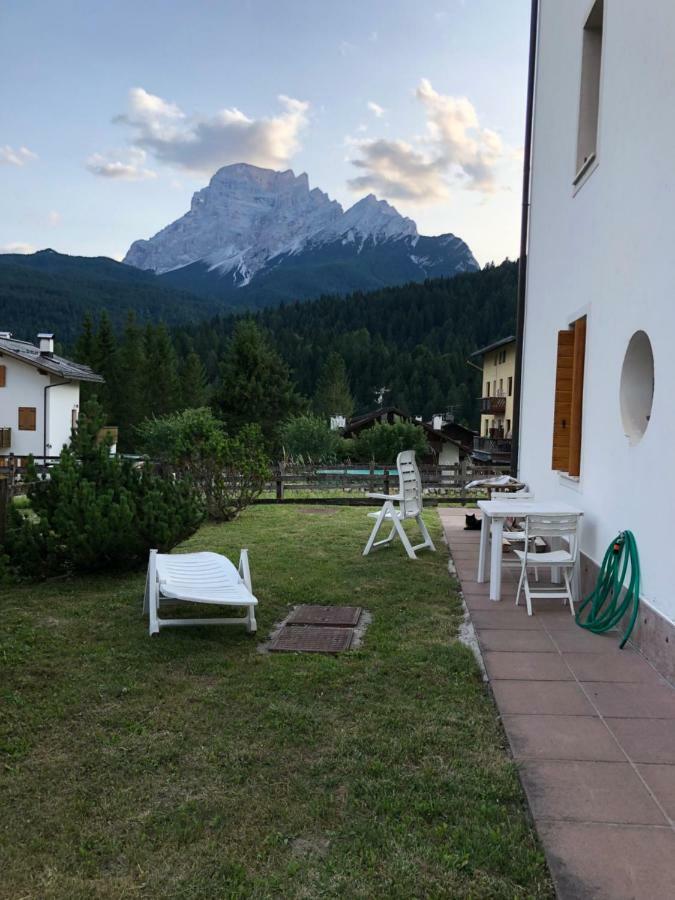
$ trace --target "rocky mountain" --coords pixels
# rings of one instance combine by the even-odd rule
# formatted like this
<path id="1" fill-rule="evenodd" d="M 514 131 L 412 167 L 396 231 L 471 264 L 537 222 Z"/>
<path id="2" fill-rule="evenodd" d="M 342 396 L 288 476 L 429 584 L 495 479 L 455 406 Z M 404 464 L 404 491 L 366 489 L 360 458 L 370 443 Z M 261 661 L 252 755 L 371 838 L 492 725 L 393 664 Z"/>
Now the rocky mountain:
<path id="1" fill-rule="evenodd" d="M 310 189 L 307 174 L 296 176 L 292 171 L 278 172 L 245 164 L 222 167 L 212 178 L 208 186 L 194 194 L 189 212 L 147 240 L 134 241 L 123 262 L 156 274 L 163 283 L 204 296 L 221 298 L 236 307 L 268 306 L 286 300 L 314 297 L 330 293 L 341 294 L 479 269 L 467 244 L 450 233 L 437 237 L 420 237 L 414 221 L 400 215 L 394 207 L 370 194 L 346 211 L 319 188 Z"/>

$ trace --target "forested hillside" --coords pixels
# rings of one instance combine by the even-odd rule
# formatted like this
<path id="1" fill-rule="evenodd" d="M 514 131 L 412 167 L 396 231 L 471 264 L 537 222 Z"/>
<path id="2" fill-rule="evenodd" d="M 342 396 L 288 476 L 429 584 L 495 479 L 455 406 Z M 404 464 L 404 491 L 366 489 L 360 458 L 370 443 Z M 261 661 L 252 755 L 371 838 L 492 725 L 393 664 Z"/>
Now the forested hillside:
<path id="1" fill-rule="evenodd" d="M 0 329 L 13 332 L 22 338 L 31 339 L 40 331 L 53 331 L 61 344 L 71 343 L 76 339 L 85 312 L 97 317 L 105 309 L 116 331 L 123 327 L 129 310 L 134 311 L 139 321 L 164 322 L 173 325 L 211 317 L 224 307 L 221 301 L 205 299 L 159 284 L 153 275 L 104 257 L 72 257 L 48 250 L 29 255 L 0 254 Z"/>
<path id="2" fill-rule="evenodd" d="M 107 313 L 84 319 L 78 339 L 66 351 L 104 376 L 104 386 L 85 386 L 84 397 L 96 393 L 109 423 L 120 425 L 122 449 L 135 449 L 136 426 L 148 418 L 209 404 L 234 432 L 251 421 L 259 424 L 272 447 L 286 419 L 310 411 L 326 420 L 331 413 L 351 414 L 374 408 L 378 394 L 385 404 L 399 405 L 408 413 L 426 417 L 452 408 L 459 421 L 476 426 L 481 376 L 466 360 L 478 348 L 513 331 L 518 265 L 509 261 L 477 272 L 340 298 L 326 297 L 245 316 L 228 316 L 169 329 L 162 323 L 139 323 L 131 311 L 123 331 L 115 330 Z"/>
<path id="3" fill-rule="evenodd" d="M 465 362 L 472 351 L 514 331 L 517 263 L 507 261 L 498 266 L 489 266 L 479 272 L 350 295 L 342 300 L 332 297 L 265 310 L 253 316 L 257 324 L 269 332 L 278 351 L 290 367 L 300 393 L 313 398 L 319 372 L 330 351 L 339 353 L 344 359 L 357 411 L 374 407 L 376 392 L 385 387 L 384 402 L 399 405 L 411 413 L 427 416 L 453 406 L 459 419 L 475 423 L 478 416 L 479 375 Z M 181 357 L 193 348 L 205 365 L 209 381 L 215 381 L 235 319 L 229 316 L 175 331 L 176 344 Z"/>

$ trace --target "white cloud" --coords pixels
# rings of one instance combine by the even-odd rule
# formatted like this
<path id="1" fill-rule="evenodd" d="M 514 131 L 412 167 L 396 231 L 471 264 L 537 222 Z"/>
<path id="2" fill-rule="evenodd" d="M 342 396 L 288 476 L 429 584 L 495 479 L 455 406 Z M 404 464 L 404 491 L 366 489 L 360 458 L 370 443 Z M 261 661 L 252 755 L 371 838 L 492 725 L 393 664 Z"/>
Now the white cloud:
<path id="1" fill-rule="evenodd" d="M 385 109 L 374 101 L 368 101 L 367 106 L 368 110 L 372 112 L 376 118 L 382 118 L 385 113 Z"/>
<path id="2" fill-rule="evenodd" d="M 26 146 L 22 146 L 15 150 L 11 145 L 5 145 L 0 148 L 0 163 L 23 167 L 26 163 L 38 158 L 37 154 L 30 150 Z"/>
<path id="3" fill-rule="evenodd" d="M 142 150 L 135 148 L 119 153 L 105 155 L 98 153 L 93 154 L 85 161 L 85 166 L 92 174 L 106 178 L 117 180 L 137 181 L 151 179 L 157 177 L 157 173 L 151 169 L 145 168 L 146 153 Z"/>
<path id="4" fill-rule="evenodd" d="M 61 225 L 62 218 L 61 214 L 55 210 L 51 210 L 47 216 L 48 223 L 53 226 Z"/>
<path id="5" fill-rule="evenodd" d="M 7 254 L 30 254 L 35 252 L 36 248 L 31 244 L 24 242 L 11 242 L 0 247 L 0 253 Z"/>
<path id="6" fill-rule="evenodd" d="M 157 161 L 176 168 L 200 174 L 210 175 L 223 165 L 240 162 L 273 168 L 284 168 L 299 148 L 299 135 L 307 122 L 308 103 L 282 95 L 277 98 L 283 109 L 278 115 L 256 119 L 249 117 L 235 107 L 224 109 L 209 117 L 189 116 L 176 105 L 149 93 L 140 87 L 130 90 L 128 111 L 113 120 L 131 129 L 131 142 L 136 150 L 146 152 Z"/>
<path id="7" fill-rule="evenodd" d="M 339 43 L 338 49 L 340 54 L 343 57 L 352 55 L 357 49 L 356 45 L 348 41 L 344 40 Z"/>
<path id="8" fill-rule="evenodd" d="M 361 173 L 348 181 L 349 186 L 356 191 L 371 190 L 385 197 L 413 200 L 420 203 L 433 203 L 447 198 L 451 179 L 458 180 L 463 188 L 489 194 L 497 190 L 495 169 L 505 152 L 498 134 L 481 126 L 475 109 L 468 99 L 439 94 L 427 79 L 422 79 L 416 91 L 416 97 L 426 114 L 426 133 L 411 143 L 401 140 L 378 139 L 355 142 L 360 154 L 350 161 Z"/>

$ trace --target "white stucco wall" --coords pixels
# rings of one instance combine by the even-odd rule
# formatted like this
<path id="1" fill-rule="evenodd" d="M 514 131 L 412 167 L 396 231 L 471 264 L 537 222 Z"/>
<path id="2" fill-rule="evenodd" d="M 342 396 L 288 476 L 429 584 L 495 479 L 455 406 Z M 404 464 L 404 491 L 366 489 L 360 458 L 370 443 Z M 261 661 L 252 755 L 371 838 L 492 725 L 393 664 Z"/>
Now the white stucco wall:
<path id="1" fill-rule="evenodd" d="M 62 380 L 56 377 L 41 374 L 37 368 L 20 361 L 4 355 L 0 363 L 6 367 L 6 382 L 4 387 L 0 387 L 0 426 L 12 428 L 11 448 L 0 450 L 1 455 L 12 453 L 17 456 L 35 455 L 41 457 L 44 453 L 44 415 L 45 387 L 49 384 L 59 385 L 47 390 L 47 440 L 51 447 L 47 446 L 47 455 L 58 455 L 64 443 L 68 443 L 70 439 L 72 409 L 79 407 L 79 384 L 71 382 L 65 385 L 58 384 Z M 21 431 L 18 426 L 18 407 L 36 407 L 36 431 Z"/>
<path id="2" fill-rule="evenodd" d="M 458 446 L 449 442 L 444 442 L 439 455 L 438 464 L 442 466 L 451 466 L 460 462 L 460 454 Z"/>
<path id="3" fill-rule="evenodd" d="M 43 416 L 44 388 L 50 381 L 49 376 L 41 375 L 37 369 L 5 355 L 0 361 L 6 368 L 6 382 L 4 387 L 0 388 L 0 426 L 12 428 L 12 440 L 10 449 L 0 451 L 4 456 L 11 452 L 18 456 L 29 455 L 43 455 L 44 420 Z M 18 407 L 36 407 L 36 431 L 20 431 L 18 427 Z"/>
<path id="4" fill-rule="evenodd" d="M 673 365 L 673 337 L 675 333 L 675 255 L 673 251 L 675 190 L 672 148 L 675 142 L 675 53 L 675 1 L 659 0 L 637 5 L 631 0 L 605 0 L 597 166 L 575 195 L 574 188 L 582 29 L 591 4 L 588 0 L 542 0 L 535 105 L 532 188 L 521 423 L 520 474 L 541 498 L 555 496 L 579 504 L 584 510 L 583 551 L 599 563 L 610 540 L 621 528 L 634 530 L 641 558 L 644 599 L 673 622 L 675 618 L 675 580 L 673 576 L 671 539 L 675 489 L 671 463 L 675 446 L 675 369 Z M 581 475 L 577 483 L 550 470 L 557 331 L 585 312 L 588 316 L 584 394 Z M 623 357 L 632 334 L 642 328 L 650 337 L 654 354 L 655 384 L 651 420 L 641 441 L 631 447 L 622 428 L 619 391 Z"/>
<path id="5" fill-rule="evenodd" d="M 56 456 L 61 452 L 63 446 L 70 443 L 73 410 L 79 411 L 79 383 L 58 384 L 58 379 L 52 379 L 53 387 L 48 390 L 47 395 L 47 455 Z"/>

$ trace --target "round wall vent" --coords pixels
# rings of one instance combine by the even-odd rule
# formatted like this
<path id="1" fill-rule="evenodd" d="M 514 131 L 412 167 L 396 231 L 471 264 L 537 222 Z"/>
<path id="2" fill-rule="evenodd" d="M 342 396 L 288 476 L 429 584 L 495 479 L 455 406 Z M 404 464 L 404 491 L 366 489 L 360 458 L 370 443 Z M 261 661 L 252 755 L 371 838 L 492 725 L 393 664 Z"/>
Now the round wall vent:
<path id="1" fill-rule="evenodd" d="M 654 389 L 654 361 L 651 343 L 647 334 L 641 330 L 634 333 L 629 342 L 624 359 L 621 375 L 620 390 L 620 402 L 623 427 L 631 445 L 637 444 L 645 432 L 650 420 Z"/>

